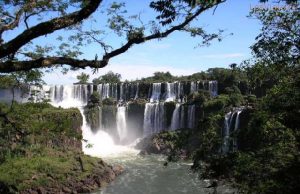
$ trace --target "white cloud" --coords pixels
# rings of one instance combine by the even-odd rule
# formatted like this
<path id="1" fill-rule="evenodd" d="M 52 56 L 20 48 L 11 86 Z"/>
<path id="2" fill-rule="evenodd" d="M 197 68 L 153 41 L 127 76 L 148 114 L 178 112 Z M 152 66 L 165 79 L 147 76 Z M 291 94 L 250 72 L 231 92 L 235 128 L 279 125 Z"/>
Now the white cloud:
<path id="1" fill-rule="evenodd" d="M 216 59 L 225 59 L 238 58 L 243 57 L 246 55 L 242 53 L 228 53 L 226 54 L 217 54 L 201 55 L 197 57 L 201 58 Z"/>
<path id="2" fill-rule="evenodd" d="M 130 80 L 141 79 L 139 78 L 145 77 L 152 76 L 154 72 L 161 71 L 165 72 L 168 71 L 173 75 L 189 75 L 194 73 L 198 71 L 196 69 L 188 68 L 181 68 L 173 67 L 166 65 L 138 65 L 116 64 L 111 64 L 106 67 L 101 69 L 99 69 L 98 73 L 94 74 L 92 74 L 92 70 L 89 68 L 82 70 L 68 72 L 68 73 L 64 75 L 58 70 L 53 71 L 55 72 L 45 74 L 44 80 L 45 80 L 47 84 L 69 84 L 73 83 L 77 81 L 76 77 L 82 72 L 86 73 L 90 75 L 90 81 L 91 81 L 95 78 L 105 74 L 109 71 L 113 71 L 114 73 L 118 73 L 122 75 L 122 80 L 124 81 L 125 79 Z"/>

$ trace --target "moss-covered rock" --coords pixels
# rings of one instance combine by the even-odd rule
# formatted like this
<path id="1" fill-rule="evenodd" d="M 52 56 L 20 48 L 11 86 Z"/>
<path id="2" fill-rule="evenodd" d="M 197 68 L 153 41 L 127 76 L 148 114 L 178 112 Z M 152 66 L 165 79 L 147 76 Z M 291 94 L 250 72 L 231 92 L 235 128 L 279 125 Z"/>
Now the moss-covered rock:
<path id="1" fill-rule="evenodd" d="M 191 129 L 182 129 L 174 131 L 166 131 L 143 138 L 136 146 L 136 148 L 141 150 L 140 155 L 151 154 L 163 154 L 168 156 L 168 161 L 175 161 L 181 159 L 190 159 L 193 157 L 195 149 L 201 144 L 197 140 L 196 131 Z"/>
<path id="2" fill-rule="evenodd" d="M 116 106 L 117 105 L 117 101 L 113 98 L 106 98 L 102 100 L 102 102 L 103 106 L 107 105 L 105 106 L 110 106 L 115 105 Z"/>
<path id="3" fill-rule="evenodd" d="M 135 101 L 128 103 L 127 116 L 127 126 L 129 130 L 130 128 L 130 137 L 129 141 L 135 140 L 137 138 L 142 136 L 143 134 L 143 129 L 144 115 L 145 105 L 147 101 L 143 100 L 139 100 Z"/>
<path id="4" fill-rule="evenodd" d="M 117 141 L 119 140 L 119 136 L 118 135 L 116 123 L 117 107 L 116 105 L 104 105 L 103 103 L 102 112 L 102 126 L 103 130 L 105 130 L 113 137 L 115 141 Z"/>
<path id="5" fill-rule="evenodd" d="M 0 193 L 19 193 L 23 194 L 32 193 L 85 193 L 93 191 L 100 187 L 104 186 L 115 178 L 119 174 L 124 170 L 119 167 L 113 167 L 107 164 L 100 159 L 87 156 L 80 154 L 74 154 L 74 152 L 61 152 L 57 150 L 47 149 L 42 155 L 30 157 L 20 157 L 9 159 L 0 165 Z"/>
<path id="6" fill-rule="evenodd" d="M 6 115 L 0 117 L 0 193 L 73 193 L 87 193 L 103 186 L 114 179 L 122 170 L 122 168 L 109 166 L 100 159 L 83 155 L 81 142 L 82 138 L 82 133 L 81 129 L 82 121 L 82 117 L 78 109 L 67 109 L 57 108 L 45 103 L 34 103 L 16 104 L 11 109 L 2 103 L 0 106 L 2 112 L 6 112 Z"/>
<path id="7" fill-rule="evenodd" d="M 102 110 L 100 106 L 87 106 L 84 108 L 84 112 L 86 119 L 87 123 L 88 123 L 93 131 L 96 132 L 102 124 L 101 117 L 102 119 Z"/>

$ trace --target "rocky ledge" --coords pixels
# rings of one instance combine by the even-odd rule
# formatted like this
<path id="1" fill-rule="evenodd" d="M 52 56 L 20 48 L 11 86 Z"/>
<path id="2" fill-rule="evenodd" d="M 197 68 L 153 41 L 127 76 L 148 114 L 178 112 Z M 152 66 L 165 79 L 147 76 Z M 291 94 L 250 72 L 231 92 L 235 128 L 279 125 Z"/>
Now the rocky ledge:
<path id="1" fill-rule="evenodd" d="M 192 138 L 190 138 L 191 134 L 191 131 L 185 130 L 178 130 L 176 131 L 166 131 L 143 138 L 138 144 L 137 142 L 136 148 L 140 150 L 140 155 L 157 154 L 161 154 L 169 156 L 169 160 L 188 159 L 190 156 L 190 152 L 192 145 L 193 142 Z M 188 142 L 192 142 L 192 143 L 186 143 Z"/>
<path id="2" fill-rule="evenodd" d="M 113 180 L 124 171 L 123 167 L 118 165 L 112 166 L 105 163 L 102 159 L 90 157 L 85 155 L 69 155 L 61 157 L 45 158 L 46 157 L 22 158 L 22 161 L 16 159 L 7 163 L 2 165 L 0 169 L 0 173 L 6 173 L 6 176 L 2 176 L 0 183 L 0 193 L 11 194 L 15 193 L 26 194 L 47 194 L 70 193 L 88 193 L 99 189 L 105 186 Z"/>

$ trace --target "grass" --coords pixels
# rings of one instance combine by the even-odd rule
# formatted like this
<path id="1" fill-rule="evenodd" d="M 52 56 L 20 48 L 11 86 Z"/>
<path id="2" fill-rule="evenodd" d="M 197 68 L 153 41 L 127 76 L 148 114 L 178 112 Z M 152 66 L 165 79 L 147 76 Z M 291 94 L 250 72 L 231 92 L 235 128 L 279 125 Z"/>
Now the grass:
<path id="1" fill-rule="evenodd" d="M 100 159 L 82 155 L 81 157 L 83 162 L 84 167 L 84 171 L 81 171 L 80 164 L 77 158 L 79 156 L 71 153 L 63 153 L 58 156 L 54 156 L 50 154 L 49 156 L 36 156 L 31 158 L 27 157 L 22 157 L 9 159 L 0 165 L 0 182 L 2 182 L 6 185 L 14 186 L 19 191 L 25 190 L 30 188 L 34 188 L 42 186 L 46 186 L 57 185 L 57 183 L 63 184 L 67 182 L 69 178 L 80 180 L 85 178 L 92 173 L 95 168 L 102 160 Z"/>

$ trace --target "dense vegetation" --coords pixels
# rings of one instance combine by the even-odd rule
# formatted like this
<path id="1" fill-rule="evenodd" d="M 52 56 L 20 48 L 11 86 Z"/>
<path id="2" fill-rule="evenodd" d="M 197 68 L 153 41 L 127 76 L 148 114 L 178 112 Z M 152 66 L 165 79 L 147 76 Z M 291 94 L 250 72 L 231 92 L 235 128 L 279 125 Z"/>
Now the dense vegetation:
<path id="1" fill-rule="evenodd" d="M 257 37 L 257 41 L 252 47 L 254 56 L 253 60 L 245 62 L 241 67 L 237 68 L 233 64 L 231 70 L 214 69 L 210 71 L 212 77 L 218 80 L 220 85 L 227 85 L 220 91 L 221 95 L 214 99 L 208 98 L 203 94 L 199 93 L 195 95 L 196 99 L 201 99 L 196 102 L 203 112 L 198 122 L 198 127 L 187 135 L 185 129 L 174 133 L 163 133 L 154 137 L 154 141 L 165 141 L 165 145 L 169 145 L 172 152 L 167 152 L 172 160 L 179 150 L 186 150 L 194 161 L 193 169 L 200 171 L 202 178 L 212 178 L 232 180 L 242 193 L 297 193 L 300 189 L 300 135 L 299 131 L 300 105 L 300 90 L 299 63 L 300 56 L 299 39 L 300 35 L 299 26 L 299 5 L 297 4 L 289 10 L 283 9 L 254 9 L 250 17 L 257 17 L 263 24 L 261 34 Z M 242 105 L 246 106 L 239 130 L 231 134 L 231 138 L 238 139 L 238 150 L 231 149 L 228 153 L 219 152 L 222 142 L 220 131 L 223 125 L 224 113 L 233 107 Z M 208 73 L 195 74 L 206 78 Z M 184 141 L 185 136 L 190 141 Z M 168 77 L 167 73 L 164 77 Z"/>
<path id="2" fill-rule="evenodd" d="M 231 180 L 243 193 L 297 193 L 300 189 L 300 134 L 299 129 L 300 107 L 300 87 L 299 64 L 300 56 L 299 25 L 300 15 L 299 4 L 293 4 L 287 9 L 254 9 L 250 16 L 259 19 L 262 23 L 261 32 L 252 47 L 253 59 L 245 62 L 239 66 L 235 64 L 230 64 L 230 69 L 220 68 L 214 68 L 188 76 L 174 76 L 167 72 L 156 72 L 154 76 L 138 80 L 146 91 L 146 84 L 156 82 L 211 80 L 217 80 L 219 84 L 219 96 L 215 98 L 210 97 L 205 91 L 200 91 L 189 96 L 187 104 L 195 104 L 200 113 L 197 126 L 194 130 L 181 130 L 174 132 L 164 132 L 153 137 L 154 141 L 168 150 L 169 160 L 173 161 L 179 158 L 191 158 L 194 162 L 193 169 L 198 170 L 203 178 L 214 178 Z M 51 184 L 55 184 L 54 179 L 60 180 L 64 185 L 68 178 L 72 177 L 79 181 L 87 177 L 89 172 L 98 164 L 103 164 L 98 159 L 83 156 L 81 152 L 81 133 L 80 128 L 82 119 L 78 109 L 69 109 L 65 110 L 53 107 L 46 103 L 34 103 L 19 104 L 12 101 L 11 106 L 0 104 L 0 192 L 4 193 L 15 192 Z M 20 47 L 11 46 L 12 50 L 2 49 L 8 45 L 0 40 L 0 48 L 1 54 L 0 72 L 10 72 L 22 70 L 28 70 L 45 64 L 45 53 L 54 52 L 51 48 L 42 48 L 37 45 L 36 49 L 25 54 L 26 61 L 18 61 L 24 53 L 16 53 Z M 231 135 L 230 139 L 238 139 L 238 149 L 232 149 L 226 153 L 220 152 L 222 141 L 220 130 L 224 120 L 224 114 L 233 108 L 240 106 L 245 106 L 240 129 Z M 96 69 L 105 66 L 113 53 L 109 46 L 100 42 L 105 52 L 104 59 L 87 61 L 72 59 L 78 56 L 78 52 L 67 50 L 71 45 L 65 45 L 57 55 L 62 58 L 51 57 L 47 58 L 49 66 L 66 63 L 73 67 L 81 67 L 90 66 Z M 41 85 L 41 70 L 31 70 L 26 72 L 13 73 L 8 75 L 0 75 L 1 87 L 11 88 L 27 86 L 27 84 Z M 144 35 L 144 29 L 129 25 L 119 29 L 126 21 L 116 23 L 115 17 L 110 17 L 111 30 L 122 36 L 122 32 L 130 29 L 134 29 L 126 34 L 128 44 L 124 52 L 134 44 L 140 44 L 142 40 L 149 37 Z M 87 120 L 94 120 L 98 105 L 103 105 L 109 113 L 103 119 L 110 120 L 115 117 L 115 108 L 116 102 L 112 99 L 106 99 L 100 102 L 96 93 L 91 96 L 90 109 L 86 109 Z M 62 18 L 67 7 L 57 7 L 57 5 L 42 4 L 26 11 L 30 13 L 43 12 L 50 7 L 62 14 Z M 121 75 L 111 72 L 92 81 L 95 84 L 108 82 L 113 83 L 120 82 Z M 178 17 L 179 13 L 170 13 L 158 17 L 159 22 L 162 26 L 172 24 L 172 16 Z M 172 5 L 172 1 L 167 1 L 162 7 L 153 2 L 152 7 L 161 14 L 167 7 Z M 142 110 L 145 100 L 140 103 L 132 103 L 129 107 L 129 111 Z M 89 76 L 84 73 L 78 76 L 79 83 L 87 83 Z M 115 4 L 109 9 L 112 15 L 122 8 L 122 5 Z M 81 31 L 71 38 L 82 44 Z M 200 33 L 194 28 L 184 30 L 201 35 L 207 35 L 209 41 L 212 36 Z M 93 3 L 101 1 L 87 1 L 88 9 Z M 169 103 L 167 109 L 173 109 L 175 104 Z M 5 6 L 10 5 L 11 1 L 5 1 Z M 183 1 L 192 5 L 194 1 Z M 4 13 L 4 9 L 0 9 L 0 14 Z M 296 1 L 286 1 L 291 4 Z M 6 20 L 8 24 L 14 21 Z M 89 122 L 96 126 L 100 124 Z M 66 23 L 63 27 L 71 25 Z"/>
<path id="3" fill-rule="evenodd" d="M 112 180 L 115 176 L 112 167 L 107 165 L 100 159 L 87 156 L 82 154 L 82 133 L 81 129 L 82 121 L 82 117 L 78 109 L 73 108 L 69 109 L 55 108 L 46 103 L 28 103 L 22 104 L 14 103 L 12 108 L 5 104 L 0 104 L 1 115 L 0 122 L 0 193 L 46 193 L 73 192 L 89 192 Z"/>

